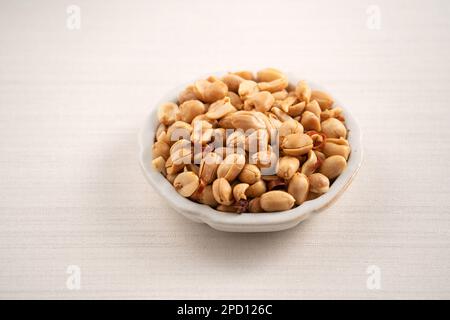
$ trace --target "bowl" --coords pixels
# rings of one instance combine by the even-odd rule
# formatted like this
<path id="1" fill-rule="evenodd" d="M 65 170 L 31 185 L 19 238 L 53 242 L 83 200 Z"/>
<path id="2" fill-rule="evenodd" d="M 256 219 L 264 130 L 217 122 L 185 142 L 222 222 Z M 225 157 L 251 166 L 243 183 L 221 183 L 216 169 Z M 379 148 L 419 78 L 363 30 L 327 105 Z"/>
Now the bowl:
<path id="1" fill-rule="evenodd" d="M 342 107 L 348 134 L 348 140 L 351 147 L 351 153 L 348 160 L 347 167 L 331 186 L 328 192 L 313 200 L 308 201 L 288 211 L 265 213 L 244 213 L 240 214 L 220 212 L 208 206 L 194 202 L 178 194 L 170 182 L 162 175 L 153 169 L 151 162 L 152 158 L 151 152 L 156 130 L 158 125 L 157 110 L 159 105 L 164 102 L 171 101 L 176 102 L 178 93 L 185 88 L 187 84 L 174 89 L 163 96 L 160 101 L 152 105 L 139 135 L 139 160 L 144 176 L 158 194 L 167 201 L 169 205 L 179 213 L 191 220 L 200 223 L 204 223 L 218 230 L 230 232 L 270 232 L 284 230 L 294 227 L 315 213 L 324 209 L 333 203 L 347 188 L 355 176 L 361 165 L 363 153 L 361 141 L 361 132 L 356 120 L 351 114 L 348 108 L 343 104 L 328 90 L 323 87 L 312 82 L 307 82 L 313 90 L 320 90 L 328 93 L 335 99 L 335 105 Z M 296 84 L 300 79 L 288 74 L 289 81 Z M 219 77 L 225 73 L 215 73 L 214 75 Z"/>

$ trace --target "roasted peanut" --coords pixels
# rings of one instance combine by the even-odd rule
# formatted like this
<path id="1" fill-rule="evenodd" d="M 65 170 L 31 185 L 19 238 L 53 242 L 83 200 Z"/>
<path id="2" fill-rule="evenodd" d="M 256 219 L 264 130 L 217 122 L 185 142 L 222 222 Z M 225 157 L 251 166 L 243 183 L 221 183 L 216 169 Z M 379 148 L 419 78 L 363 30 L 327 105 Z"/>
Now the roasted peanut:
<path id="1" fill-rule="evenodd" d="M 261 172 L 259 168 L 255 165 L 251 164 L 245 164 L 240 174 L 239 175 L 239 180 L 244 183 L 251 185 L 255 183 L 259 180 L 261 179 Z"/>
<path id="2" fill-rule="evenodd" d="M 262 91 L 250 95 L 245 101 L 244 105 L 244 109 L 246 110 L 250 110 L 253 108 L 257 111 L 264 112 L 269 111 L 273 105 L 274 101 L 275 101 L 271 93 L 270 93 L 266 91 Z"/>
<path id="3" fill-rule="evenodd" d="M 197 99 L 197 97 L 194 92 L 193 89 L 193 85 L 191 85 L 187 87 L 187 88 L 180 92 L 180 93 L 178 96 L 178 103 L 181 104 L 189 100 L 193 100 Z"/>
<path id="4" fill-rule="evenodd" d="M 274 129 L 278 128 L 276 123 L 274 122 L 272 117 L 276 117 L 274 115 L 269 112 L 267 114 L 259 112 L 255 112 L 255 116 L 261 121 L 263 122 L 265 127 L 268 131 L 269 133 L 273 131 Z"/>
<path id="5" fill-rule="evenodd" d="M 228 92 L 228 88 L 226 84 L 220 80 L 214 79 L 213 81 L 203 80 L 198 80 L 194 85 L 193 90 L 197 98 L 202 101 L 207 103 L 211 103 L 224 98 Z"/>
<path id="6" fill-rule="evenodd" d="M 255 153 L 250 156 L 250 164 L 254 164 L 260 168 L 269 168 L 277 163 L 278 159 L 277 160 L 277 156 L 272 150 L 268 149 L 268 150 L 259 151 Z"/>
<path id="7" fill-rule="evenodd" d="M 295 93 L 300 102 L 301 102 L 305 101 L 307 105 L 308 104 L 311 98 L 311 90 L 306 81 L 301 80 L 297 85 L 295 91 Z"/>
<path id="8" fill-rule="evenodd" d="M 285 112 L 279 108 L 277 107 L 273 107 L 271 110 L 272 113 L 276 115 L 278 119 L 284 122 L 287 121 L 292 120 L 292 117 L 290 116 Z"/>
<path id="9" fill-rule="evenodd" d="M 176 151 L 168 157 L 165 167 L 168 174 L 174 174 L 180 172 L 187 164 L 192 163 L 192 152 L 191 148 L 181 148 Z"/>
<path id="10" fill-rule="evenodd" d="M 206 115 L 208 118 L 213 119 L 219 119 L 229 114 L 234 112 L 238 110 L 231 104 L 229 96 L 224 98 L 211 104 Z"/>
<path id="11" fill-rule="evenodd" d="M 258 197 L 251 200 L 250 200 L 248 208 L 250 213 L 260 213 L 264 211 L 261 206 L 260 201 L 260 197 Z"/>
<path id="12" fill-rule="evenodd" d="M 161 156 L 158 157 L 152 160 L 152 165 L 155 170 L 164 174 L 166 173 L 165 168 L 165 164 L 166 160 Z"/>
<path id="13" fill-rule="evenodd" d="M 313 90 L 311 93 L 311 100 L 316 100 L 320 106 L 323 111 L 331 108 L 334 102 L 334 101 L 331 96 L 326 93 L 321 91 Z"/>
<path id="14" fill-rule="evenodd" d="M 326 176 L 330 179 L 333 179 L 340 175 L 343 172 L 347 165 L 346 159 L 343 157 L 339 155 L 335 155 L 325 159 L 320 168 L 320 173 L 324 174 Z"/>
<path id="15" fill-rule="evenodd" d="M 306 105 L 305 110 L 306 111 L 312 112 L 314 114 L 321 120 L 321 114 L 322 112 L 320 106 L 316 100 L 312 100 L 314 101 L 311 101 Z"/>
<path id="16" fill-rule="evenodd" d="M 281 78 L 268 82 L 259 82 L 258 85 L 258 89 L 261 91 L 267 91 L 272 93 L 275 92 L 280 91 L 286 89 L 289 84 L 286 78 Z"/>
<path id="17" fill-rule="evenodd" d="M 294 157 L 289 156 L 285 156 L 280 159 L 278 167 L 277 175 L 281 178 L 288 180 L 295 174 L 299 168 L 300 163 L 298 159 Z"/>
<path id="18" fill-rule="evenodd" d="M 234 198 L 232 193 L 232 189 L 228 181 L 224 178 L 218 178 L 213 182 L 212 189 L 214 198 L 219 204 L 226 205 L 230 205 L 234 202 Z"/>
<path id="19" fill-rule="evenodd" d="M 260 82 L 270 82 L 281 78 L 285 78 L 285 75 L 280 71 L 276 69 L 272 68 L 266 68 L 257 72 L 257 81 Z"/>
<path id="20" fill-rule="evenodd" d="M 230 113 L 225 116 L 218 121 L 218 125 L 222 128 L 227 129 L 234 129 L 234 127 L 231 120 L 234 113 Z"/>
<path id="21" fill-rule="evenodd" d="M 247 197 L 245 193 L 248 188 L 249 188 L 249 184 L 245 183 L 239 183 L 233 187 L 233 195 L 236 201 L 245 200 L 247 200 Z"/>
<path id="22" fill-rule="evenodd" d="M 296 172 L 289 182 L 288 189 L 288 193 L 292 195 L 294 197 L 296 205 L 301 205 L 306 199 L 308 194 L 309 188 L 309 181 L 307 177 L 302 173 L 300 173 Z"/>
<path id="23" fill-rule="evenodd" d="M 308 153 L 307 159 L 303 164 L 301 168 L 301 173 L 302 173 L 307 176 L 313 174 L 318 167 L 318 160 L 315 152 L 311 150 Z"/>
<path id="24" fill-rule="evenodd" d="M 207 117 L 206 114 L 199 114 L 193 118 L 191 122 L 191 126 L 194 126 L 197 122 L 201 121 L 208 122 L 209 124 L 208 128 L 216 128 L 218 124 L 218 120 L 216 119 L 212 119 Z M 205 108 L 206 110 L 206 106 L 205 104 Z"/>
<path id="25" fill-rule="evenodd" d="M 234 128 L 239 128 L 245 131 L 245 130 L 252 129 L 262 129 L 266 128 L 266 124 L 262 118 L 261 115 L 258 115 L 259 112 L 251 111 L 239 111 L 234 113 L 233 113 L 231 117 L 231 123 Z"/>
<path id="26" fill-rule="evenodd" d="M 259 91 L 258 85 L 255 81 L 249 80 L 245 80 L 241 82 L 238 91 L 238 93 L 241 98 L 245 100 L 247 97 Z"/>
<path id="27" fill-rule="evenodd" d="M 320 118 L 313 113 L 309 111 L 304 111 L 301 117 L 301 123 L 305 130 L 307 131 L 312 130 L 317 131 L 321 131 L 321 127 Z"/>
<path id="28" fill-rule="evenodd" d="M 183 139 L 190 140 L 190 136 L 192 132 L 193 129 L 191 125 L 185 122 L 181 121 L 177 121 L 171 125 L 167 130 L 167 136 L 169 143 L 173 143 L 179 140 L 179 139 Z"/>
<path id="29" fill-rule="evenodd" d="M 170 154 L 172 154 L 176 152 L 177 150 L 182 149 L 187 149 L 191 148 L 191 141 L 185 139 L 181 139 L 176 142 L 170 147 Z"/>
<path id="30" fill-rule="evenodd" d="M 204 105 L 201 101 L 197 100 L 189 100 L 182 103 L 179 108 L 178 119 L 185 122 L 190 123 L 191 123 L 194 118 L 199 115 L 203 114 L 206 110 Z"/>
<path id="31" fill-rule="evenodd" d="M 317 161 L 318 159 L 319 163 L 323 163 L 323 161 L 324 161 L 326 157 L 325 154 L 320 151 L 316 150 L 314 150 L 315 155 L 316 153 Z"/>
<path id="32" fill-rule="evenodd" d="M 345 138 L 347 133 L 347 131 L 343 123 L 337 119 L 335 118 L 329 118 L 321 123 L 322 128 L 322 132 L 328 137 L 326 138 Z"/>
<path id="33" fill-rule="evenodd" d="M 217 169 L 222 160 L 221 156 L 216 153 L 212 152 L 209 152 L 201 161 L 199 172 L 199 176 L 201 180 L 202 181 L 207 184 L 208 184 L 212 183 L 215 179 L 216 177 Z"/>
<path id="34" fill-rule="evenodd" d="M 156 136 L 156 141 L 161 141 L 167 143 L 169 143 L 169 140 L 167 136 L 167 127 L 162 123 L 160 123 L 157 129 Z"/>
<path id="35" fill-rule="evenodd" d="M 166 159 L 169 157 L 170 153 L 170 149 L 169 145 L 162 141 L 157 141 L 153 144 L 152 149 L 152 158 L 155 159 L 161 156 L 165 159 Z"/>
<path id="36" fill-rule="evenodd" d="M 212 129 L 212 125 L 207 121 L 202 120 L 204 121 L 197 120 L 194 124 L 194 129 L 190 137 L 192 142 L 197 143 L 204 144 L 202 145 L 209 143 L 212 139 L 214 130 Z"/>
<path id="37" fill-rule="evenodd" d="M 308 177 L 310 187 L 309 191 L 315 193 L 319 194 L 326 193 L 329 189 L 329 179 L 324 175 L 320 173 L 314 173 Z"/>
<path id="38" fill-rule="evenodd" d="M 244 106 L 244 104 L 239 96 L 235 93 L 231 91 L 230 90 L 226 96 L 230 98 L 230 102 L 237 110 L 241 110 Z"/>
<path id="39" fill-rule="evenodd" d="M 206 205 L 208 205 L 212 207 L 216 207 L 218 203 L 217 202 L 214 197 L 212 189 L 212 185 L 208 185 L 202 188 L 199 187 L 195 193 L 191 196 L 192 199 Z"/>
<path id="40" fill-rule="evenodd" d="M 298 103 L 293 105 L 289 107 L 288 111 L 288 115 L 292 116 L 293 117 L 297 117 L 301 115 L 305 109 L 306 104 L 304 100 L 303 102 Z"/>
<path id="41" fill-rule="evenodd" d="M 247 70 L 245 70 L 241 71 L 233 72 L 231 73 L 237 75 L 246 80 L 255 80 L 254 76 L 252 72 Z"/>
<path id="42" fill-rule="evenodd" d="M 303 126 L 297 121 L 293 119 L 283 122 L 279 129 L 279 135 L 280 141 L 284 141 L 283 140 L 287 135 L 294 134 L 303 134 L 304 130 Z"/>
<path id="43" fill-rule="evenodd" d="M 305 134 L 297 133 L 295 134 L 290 134 L 286 136 L 281 144 L 281 148 L 286 155 L 296 156 L 300 156 L 305 154 L 312 150 L 313 146 L 313 142 L 310 136 Z"/>
<path id="44" fill-rule="evenodd" d="M 178 105 L 172 102 L 168 102 L 159 106 L 158 113 L 158 119 L 160 123 L 162 123 L 167 126 L 172 124 L 176 121 L 179 110 Z"/>
<path id="45" fill-rule="evenodd" d="M 258 197 L 265 193 L 267 189 L 266 184 L 263 180 L 258 180 L 258 181 L 251 185 L 250 185 L 246 191 L 246 196 L 252 198 Z"/>
<path id="46" fill-rule="evenodd" d="M 295 200 L 292 195 L 288 193 L 283 191 L 276 190 L 274 191 L 270 191 L 261 195 L 260 204 L 263 210 L 268 212 L 281 211 L 288 210 L 294 206 Z"/>
<path id="47" fill-rule="evenodd" d="M 287 93 L 286 89 L 282 89 L 284 90 L 277 91 L 272 93 L 273 96 L 275 100 L 283 100 L 287 98 L 288 96 L 288 91 Z"/>
<path id="48" fill-rule="evenodd" d="M 223 76 L 221 80 L 227 85 L 229 91 L 231 91 L 237 93 L 239 89 L 239 87 L 242 81 L 246 80 L 245 79 L 235 74 L 229 73 L 224 76 Z"/>
<path id="49" fill-rule="evenodd" d="M 278 101 L 274 104 L 278 107 L 284 112 L 289 114 L 289 108 L 297 101 L 297 97 L 293 96 L 289 96 L 284 99 L 280 101 Z"/>
<path id="50" fill-rule="evenodd" d="M 168 159 L 172 159 L 172 161 L 176 164 L 180 164 L 182 163 L 186 165 L 187 164 L 192 163 L 192 156 L 193 156 L 192 152 L 192 148 L 186 147 L 188 148 L 181 148 L 173 152 Z"/>
<path id="51" fill-rule="evenodd" d="M 339 155 L 344 157 L 347 160 L 349 156 L 350 152 L 350 147 L 348 141 L 343 138 L 335 139 L 337 138 L 328 138 L 326 140 L 322 150 L 324 154 L 328 157 L 335 155 Z"/>
<path id="52" fill-rule="evenodd" d="M 345 121 L 345 117 L 344 117 L 342 108 L 337 107 L 335 108 L 326 110 L 321 112 L 321 121 L 324 121 L 330 118 L 336 118 L 341 121 Z"/>
<path id="53" fill-rule="evenodd" d="M 199 185 L 199 180 L 198 176 L 194 173 L 189 171 L 181 173 L 175 178 L 175 179 L 173 184 L 178 193 L 185 197 L 190 197 L 197 189 Z"/>
<path id="54" fill-rule="evenodd" d="M 218 167 L 217 170 L 217 174 L 218 178 L 224 178 L 230 182 L 234 180 L 241 172 L 245 164 L 245 158 L 246 157 L 241 154 L 234 154 L 227 156 L 223 161 Z"/>
<path id="55" fill-rule="evenodd" d="M 265 121 L 267 129 L 270 132 L 275 129 L 279 130 L 280 126 L 281 128 L 282 123 L 274 114 L 269 112 L 270 113 L 265 114 L 267 121 Z"/>

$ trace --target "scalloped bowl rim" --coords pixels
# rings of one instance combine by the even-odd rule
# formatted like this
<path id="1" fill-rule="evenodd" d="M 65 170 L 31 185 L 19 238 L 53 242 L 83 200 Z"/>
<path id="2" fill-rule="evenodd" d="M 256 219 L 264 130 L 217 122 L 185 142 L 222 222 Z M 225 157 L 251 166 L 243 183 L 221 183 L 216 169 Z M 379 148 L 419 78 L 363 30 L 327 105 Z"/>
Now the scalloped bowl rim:
<path id="1" fill-rule="evenodd" d="M 158 172 L 152 169 L 151 162 L 151 151 L 156 130 L 158 125 L 157 110 L 160 104 L 167 101 L 176 101 L 178 93 L 185 88 L 187 84 L 175 88 L 167 93 L 151 108 L 151 112 L 146 117 L 144 125 L 139 134 L 139 160 L 142 171 L 147 180 L 162 197 L 168 202 L 171 207 L 188 218 L 196 222 L 203 222 L 218 230 L 236 232 L 263 232 L 284 230 L 293 227 L 310 216 L 313 212 L 317 212 L 328 206 L 342 194 L 355 176 L 361 165 L 363 152 L 361 140 L 362 136 L 358 123 L 346 107 L 327 90 L 314 82 L 308 81 L 308 83 L 313 90 L 321 90 L 330 93 L 335 100 L 335 104 L 342 108 L 345 117 L 348 130 L 348 140 L 351 147 L 351 152 L 346 169 L 332 184 L 328 192 L 313 200 L 307 201 L 301 205 L 287 211 L 266 213 L 247 213 L 239 214 L 220 212 L 208 206 L 194 202 L 178 194 L 168 180 Z M 291 83 L 296 83 L 299 79 L 288 74 Z M 222 76 L 225 72 L 211 73 L 216 76 Z"/>

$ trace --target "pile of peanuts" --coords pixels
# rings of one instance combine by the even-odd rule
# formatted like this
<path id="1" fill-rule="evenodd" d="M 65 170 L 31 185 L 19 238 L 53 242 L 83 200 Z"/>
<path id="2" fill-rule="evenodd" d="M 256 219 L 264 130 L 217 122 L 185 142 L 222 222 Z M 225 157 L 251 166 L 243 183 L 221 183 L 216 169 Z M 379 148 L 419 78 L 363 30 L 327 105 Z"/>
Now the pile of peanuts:
<path id="1" fill-rule="evenodd" d="M 292 85 L 281 71 L 271 68 L 258 71 L 255 76 L 251 71 L 231 72 L 220 78 L 212 76 L 195 82 L 179 93 L 177 102 L 168 102 L 159 106 L 158 113 L 159 124 L 152 149 L 152 166 L 165 176 L 179 194 L 196 202 L 210 206 L 224 212 L 240 213 L 249 212 L 253 213 L 282 211 L 290 209 L 327 192 L 335 179 L 345 170 L 350 151 L 342 109 L 334 106 L 334 101 L 327 93 L 311 89 L 305 80 Z"/>

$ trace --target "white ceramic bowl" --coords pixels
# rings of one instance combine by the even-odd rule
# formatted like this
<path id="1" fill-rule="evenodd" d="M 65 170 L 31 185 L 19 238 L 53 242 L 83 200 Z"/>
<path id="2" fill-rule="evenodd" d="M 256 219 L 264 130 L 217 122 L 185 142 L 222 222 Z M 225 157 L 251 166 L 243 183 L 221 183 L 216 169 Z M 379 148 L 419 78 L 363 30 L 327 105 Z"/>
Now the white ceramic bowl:
<path id="1" fill-rule="evenodd" d="M 151 106 L 151 112 L 147 117 L 139 136 L 140 149 L 139 156 L 140 165 L 147 180 L 154 188 L 168 203 L 174 209 L 186 217 L 196 222 L 205 223 L 218 230 L 233 232 L 266 232 L 284 230 L 295 226 L 309 217 L 312 213 L 317 212 L 327 207 L 343 193 L 356 174 L 362 162 L 362 155 L 361 134 L 358 124 L 344 104 L 335 98 L 331 92 L 320 86 L 308 81 L 312 89 L 320 90 L 330 93 L 335 100 L 335 104 L 343 109 L 348 131 L 348 140 L 351 147 L 351 152 L 346 169 L 334 182 L 327 193 L 313 200 L 306 202 L 299 206 L 288 211 L 267 213 L 248 213 L 238 214 L 219 212 L 206 205 L 199 204 L 179 195 L 170 183 L 159 173 L 152 169 L 151 160 L 151 152 L 155 134 L 158 124 L 157 109 L 160 104 L 167 101 L 172 101 L 176 102 L 178 93 L 186 87 L 185 85 L 171 91 L 167 94 L 157 103 Z M 299 79 L 294 76 L 288 75 L 290 83 L 296 83 Z M 216 72 L 216 77 L 222 74 Z"/>

